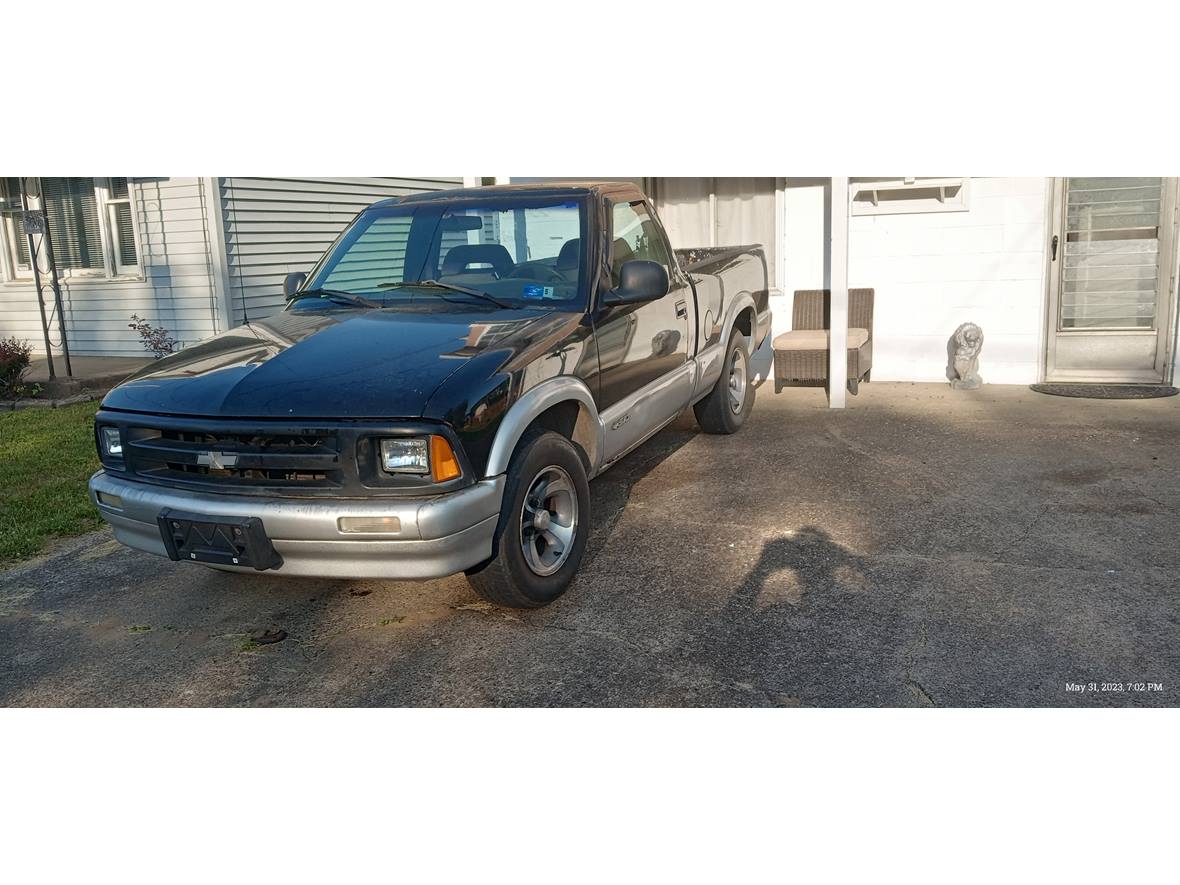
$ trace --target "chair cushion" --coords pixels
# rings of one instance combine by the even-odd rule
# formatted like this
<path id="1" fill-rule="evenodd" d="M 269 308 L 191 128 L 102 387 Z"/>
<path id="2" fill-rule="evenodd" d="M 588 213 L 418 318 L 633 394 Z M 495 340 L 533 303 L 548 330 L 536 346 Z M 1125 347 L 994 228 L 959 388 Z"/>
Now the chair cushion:
<path id="1" fill-rule="evenodd" d="M 820 330 L 795 330 L 782 333 L 773 339 L 772 348 L 778 351 L 829 351 L 830 330 Z M 861 328 L 848 328 L 847 345 L 848 349 L 856 349 L 864 345 L 868 341 L 869 333 L 867 329 Z"/>

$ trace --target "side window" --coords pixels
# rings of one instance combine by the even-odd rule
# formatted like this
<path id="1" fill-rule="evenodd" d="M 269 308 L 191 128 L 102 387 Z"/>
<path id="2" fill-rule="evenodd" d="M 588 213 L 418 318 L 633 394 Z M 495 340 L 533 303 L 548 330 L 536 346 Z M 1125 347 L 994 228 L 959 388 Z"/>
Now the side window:
<path id="1" fill-rule="evenodd" d="M 645 259 L 658 262 L 671 272 L 670 262 L 663 239 L 646 206 L 641 200 L 636 202 L 615 204 L 612 211 L 612 234 L 613 242 L 611 252 L 612 286 L 618 286 L 620 281 L 620 271 L 623 264 L 631 259 Z"/>

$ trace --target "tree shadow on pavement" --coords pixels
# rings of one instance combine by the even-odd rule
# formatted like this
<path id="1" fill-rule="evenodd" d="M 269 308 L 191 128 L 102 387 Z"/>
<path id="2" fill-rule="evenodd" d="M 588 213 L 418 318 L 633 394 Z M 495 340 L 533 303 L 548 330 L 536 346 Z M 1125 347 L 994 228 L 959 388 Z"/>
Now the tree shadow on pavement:
<path id="1" fill-rule="evenodd" d="M 767 696 L 792 695 L 810 704 L 851 706 L 865 703 L 877 705 L 928 705 L 935 703 L 910 678 L 906 661 L 912 651 L 909 629 L 895 597 L 896 588 L 876 587 L 870 561 L 840 545 L 823 527 L 807 525 L 764 542 L 758 558 L 725 601 L 716 625 L 724 634 L 725 659 L 715 661 L 719 674 L 733 681 L 752 685 Z M 716 647 L 716 635 L 700 636 L 702 642 Z"/>
<path id="2" fill-rule="evenodd" d="M 797 605 L 803 603 L 806 593 L 832 588 L 859 592 L 869 588 L 861 558 L 837 544 L 825 530 L 817 526 L 805 526 L 799 530 L 765 543 L 758 561 L 726 603 L 724 613 L 727 618 L 739 618 L 758 610 L 763 603 Z"/>

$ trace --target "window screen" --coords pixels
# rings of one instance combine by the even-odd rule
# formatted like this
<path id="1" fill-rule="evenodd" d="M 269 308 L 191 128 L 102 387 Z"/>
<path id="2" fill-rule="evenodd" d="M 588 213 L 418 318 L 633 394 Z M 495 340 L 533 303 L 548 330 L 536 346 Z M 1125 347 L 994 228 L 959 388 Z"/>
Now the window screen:
<path id="1" fill-rule="evenodd" d="M 59 269 L 105 270 L 94 178 L 42 178 L 41 183 L 56 262 Z"/>
<path id="2" fill-rule="evenodd" d="M 21 183 L 19 178 L 12 177 L 3 179 L 0 183 L 0 210 L 4 212 L 5 232 L 13 250 L 10 254 L 19 269 L 26 270 L 30 267 L 27 239 L 21 221 Z"/>
<path id="3" fill-rule="evenodd" d="M 109 178 L 108 196 L 107 201 L 110 213 L 110 222 L 112 226 L 112 235 L 116 248 L 120 268 L 133 267 L 137 264 L 137 258 L 132 221 L 130 198 L 127 178 Z"/>

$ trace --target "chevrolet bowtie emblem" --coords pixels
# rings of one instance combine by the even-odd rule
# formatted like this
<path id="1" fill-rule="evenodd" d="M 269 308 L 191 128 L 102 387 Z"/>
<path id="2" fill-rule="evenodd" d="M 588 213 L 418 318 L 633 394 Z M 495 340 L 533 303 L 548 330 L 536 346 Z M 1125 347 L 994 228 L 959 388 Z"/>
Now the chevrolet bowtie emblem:
<path id="1" fill-rule="evenodd" d="M 212 451 L 205 453 L 199 453 L 197 456 L 197 464 L 217 470 L 231 468 L 236 465 L 238 458 L 238 454 Z"/>

